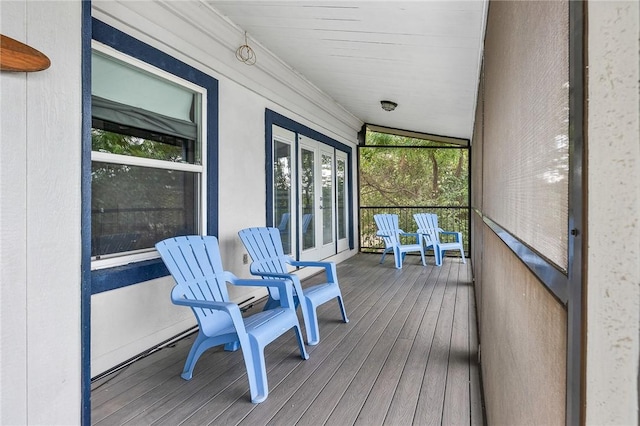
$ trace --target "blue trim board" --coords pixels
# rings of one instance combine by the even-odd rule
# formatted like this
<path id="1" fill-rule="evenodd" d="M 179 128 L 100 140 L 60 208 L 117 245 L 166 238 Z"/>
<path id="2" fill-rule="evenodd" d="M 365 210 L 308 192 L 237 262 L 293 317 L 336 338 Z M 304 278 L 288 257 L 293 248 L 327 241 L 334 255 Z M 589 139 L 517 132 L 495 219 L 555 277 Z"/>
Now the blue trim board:
<path id="1" fill-rule="evenodd" d="M 219 163 L 218 150 L 218 80 L 169 55 L 130 36 L 94 18 L 91 22 L 92 34 L 89 34 L 89 56 L 85 61 L 91 61 L 90 37 L 117 50 L 207 89 L 207 160 L 207 194 L 206 198 L 207 208 L 207 225 L 206 234 L 211 235 L 218 235 L 218 167 Z M 139 262 L 108 269 L 91 271 L 91 293 L 93 294 L 134 284 L 168 275 L 168 271 L 159 259 L 155 261 Z M 90 133 L 86 133 L 83 145 L 83 182 L 86 180 L 83 190 L 83 226 L 86 226 L 86 231 L 83 235 L 83 250 L 90 252 L 91 229 L 90 204 L 90 180 L 91 166 L 90 162 L 91 146 Z M 90 100 L 91 88 L 89 71 L 84 80 L 83 96 L 89 96 L 89 108 L 83 112 L 90 126 Z"/>
<path id="2" fill-rule="evenodd" d="M 300 134 L 330 146 L 347 154 L 348 192 L 349 218 L 353 218 L 354 211 L 353 194 L 353 185 L 352 178 L 353 174 L 352 153 L 352 148 L 338 141 L 269 109 L 265 109 L 265 169 L 267 186 L 266 189 L 267 202 L 266 209 L 266 222 L 269 227 L 273 222 L 273 174 L 271 165 L 273 160 L 272 155 L 272 126 L 276 125 L 296 133 L 296 147 L 295 151 L 297 156 L 297 148 L 298 144 L 297 135 Z M 349 220 L 348 236 L 350 249 L 354 249 L 354 235 L 353 220 Z"/>
<path id="3" fill-rule="evenodd" d="M 91 370 L 90 366 L 91 330 L 91 228 L 90 224 L 91 216 L 91 82 L 91 41 L 92 37 L 91 14 L 91 0 L 82 0 L 82 28 L 81 52 L 82 93 L 82 118 L 81 211 L 81 306 L 80 310 L 81 318 L 81 392 L 82 396 L 81 415 L 81 426 L 91 426 Z"/>
<path id="4" fill-rule="evenodd" d="M 481 215 L 483 220 L 496 234 L 536 276 L 556 298 L 558 298 L 566 307 L 568 300 L 568 277 L 551 263 L 516 238 L 495 222 L 487 217 Z"/>
<path id="5" fill-rule="evenodd" d="M 111 268 L 92 271 L 92 280 L 91 284 L 92 294 L 95 294 L 147 281 L 169 275 L 169 272 L 161 259 L 153 259 L 145 261 L 136 262 L 133 267 L 129 265 L 125 265 Z"/>
<path id="6" fill-rule="evenodd" d="M 266 215 L 265 220 L 266 226 L 273 226 L 273 171 L 272 167 L 273 161 L 273 149 L 272 144 L 273 136 L 272 119 L 269 113 L 271 111 L 267 109 L 265 116 L 265 165 L 266 197 Z M 296 146 L 297 144 L 297 135 L 296 137 Z"/>
<path id="7" fill-rule="evenodd" d="M 351 149 L 347 154 L 348 176 L 349 176 L 348 183 L 348 201 L 349 217 L 350 217 L 348 233 L 349 237 L 349 247 L 351 251 L 355 248 L 354 235 L 354 230 L 353 221 L 355 205 L 354 205 L 353 182 L 353 175 L 352 171 L 353 157 Z"/>
<path id="8" fill-rule="evenodd" d="M 323 143 L 345 152 L 349 153 L 353 150 L 348 146 L 319 132 L 280 114 L 267 108 L 265 114 L 266 120 L 266 124 L 273 124 L 291 131 L 297 133 L 301 134 L 315 140 Z"/>

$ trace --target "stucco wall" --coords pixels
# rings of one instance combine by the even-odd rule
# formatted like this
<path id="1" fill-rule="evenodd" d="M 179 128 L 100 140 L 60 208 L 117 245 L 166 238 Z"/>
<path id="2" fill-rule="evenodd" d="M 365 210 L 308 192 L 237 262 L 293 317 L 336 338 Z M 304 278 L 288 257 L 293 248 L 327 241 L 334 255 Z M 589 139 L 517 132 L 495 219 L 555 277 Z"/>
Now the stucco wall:
<path id="1" fill-rule="evenodd" d="M 640 342 L 640 111 L 639 85 L 640 75 L 640 7 L 638 2 L 596 2 L 588 2 L 588 128 L 587 135 L 588 157 L 587 176 L 588 182 L 587 333 L 586 424 L 638 425 Z"/>
<path id="2" fill-rule="evenodd" d="M 50 69 L 35 73 L 0 73 L 0 254 L 0 424 L 76 424 L 80 422 L 81 389 L 80 382 L 80 245 L 81 67 L 81 3 L 77 1 L 2 1 L 0 5 L 1 33 L 31 45 L 47 55 L 51 61 Z"/>
<path id="3" fill-rule="evenodd" d="M 265 186 L 265 108 L 270 109 L 341 142 L 355 148 L 360 122 L 265 51 L 256 45 L 258 64 L 248 66 L 236 60 L 233 52 L 244 34 L 201 2 L 169 2 L 163 5 L 155 2 L 94 1 L 92 14 L 96 18 L 216 78 L 219 85 L 219 239 L 224 267 L 241 277 L 250 277 L 248 266 L 241 262 L 245 251 L 237 235 L 239 230 L 248 226 L 264 226 L 266 201 Z M 196 324 L 190 309 L 172 306 L 169 297 L 173 279 L 167 277 L 92 296 L 91 321 L 91 376 L 96 375 L 166 339 Z M 231 287 L 230 297 L 239 302 L 253 296 L 260 297 L 266 294 L 264 290 L 238 289 Z M 340 261 L 356 253 L 350 250 L 336 255 L 333 260 Z M 300 272 L 301 278 L 318 270 L 310 270 Z M 355 169 L 351 181 L 357 183 Z M 357 230 L 357 216 L 352 217 Z"/>

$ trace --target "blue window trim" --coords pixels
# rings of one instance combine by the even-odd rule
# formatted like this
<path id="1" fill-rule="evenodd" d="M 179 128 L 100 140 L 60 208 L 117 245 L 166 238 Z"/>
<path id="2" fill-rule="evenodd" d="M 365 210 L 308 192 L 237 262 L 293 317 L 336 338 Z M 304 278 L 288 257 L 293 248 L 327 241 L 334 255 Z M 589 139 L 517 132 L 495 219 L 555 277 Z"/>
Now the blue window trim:
<path id="1" fill-rule="evenodd" d="M 354 240 L 353 215 L 354 211 L 353 200 L 353 183 L 351 178 L 353 166 L 352 159 L 352 148 L 340 142 L 267 108 L 265 111 L 265 150 L 266 154 L 265 159 L 266 187 L 266 223 L 269 227 L 273 222 L 273 172 L 272 168 L 273 156 L 273 147 L 272 126 L 275 125 L 296 133 L 296 144 L 295 151 L 297 154 L 298 136 L 299 134 L 310 138 L 330 146 L 345 153 L 347 157 L 348 193 L 347 197 L 349 217 L 350 217 L 348 231 L 349 249 L 354 250 Z"/>
<path id="2" fill-rule="evenodd" d="M 92 38 L 121 52 L 207 89 L 207 182 L 207 210 L 207 235 L 218 235 L 218 188 L 217 184 L 218 160 L 218 81 L 214 78 L 98 20 L 94 18 L 91 20 Z M 168 271 L 160 259 L 138 262 L 116 267 L 91 271 L 91 294 L 115 289 L 169 275 Z M 90 206 L 90 156 L 91 146 L 90 135 L 85 134 L 83 145 L 83 159 L 85 163 L 83 169 L 85 184 L 83 194 L 89 191 L 89 196 L 82 199 L 85 205 Z M 83 236 L 83 247 L 90 251 L 90 207 L 83 208 L 83 222 L 87 227 Z M 90 69 L 84 77 L 83 96 L 90 96 Z M 90 51 L 89 58 L 84 61 L 90 61 Z M 90 116 L 90 112 L 84 112 Z"/>
<path id="3" fill-rule="evenodd" d="M 82 79 L 82 127 L 81 204 L 81 310 L 81 392 L 82 396 L 81 417 L 81 426 L 91 426 L 91 355 L 90 351 L 91 345 L 91 251 L 90 243 L 91 239 L 91 228 L 90 224 L 91 210 L 90 196 L 91 186 L 91 52 L 92 27 L 91 22 L 91 0 L 82 0 L 82 22 L 81 33 L 82 61 L 81 65 Z"/>

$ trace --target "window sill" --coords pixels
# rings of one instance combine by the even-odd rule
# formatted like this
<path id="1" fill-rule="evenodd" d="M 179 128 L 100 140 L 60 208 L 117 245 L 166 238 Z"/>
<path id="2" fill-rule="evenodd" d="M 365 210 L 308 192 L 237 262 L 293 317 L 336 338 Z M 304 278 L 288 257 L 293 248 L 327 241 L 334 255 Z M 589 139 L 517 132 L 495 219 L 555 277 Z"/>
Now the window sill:
<path id="1" fill-rule="evenodd" d="M 91 271 L 91 294 L 95 294 L 140 283 L 169 275 L 169 272 L 161 259 L 153 259 L 151 260 L 137 262 L 115 267 L 95 270 Z"/>

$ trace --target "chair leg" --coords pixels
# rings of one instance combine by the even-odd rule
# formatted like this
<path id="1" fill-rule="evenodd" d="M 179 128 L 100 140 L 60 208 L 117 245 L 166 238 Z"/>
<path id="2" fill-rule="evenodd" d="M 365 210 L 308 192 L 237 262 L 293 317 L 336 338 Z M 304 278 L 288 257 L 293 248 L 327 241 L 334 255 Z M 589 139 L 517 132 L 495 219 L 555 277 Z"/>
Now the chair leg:
<path id="1" fill-rule="evenodd" d="M 238 341 L 234 341 L 232 342 L 226 343 L 224 346 L 224 350 L 227 351 L 237 351 L 240 347 L 240 342 Z"/>
<path id="2" fill-rule="evenodd" d="M 436 266 L 441 266 L 442 264 L 443 251 L 441 250 L 439 246 L 435 245 L 434 246 L 434 252 L 436 259 Z"/>
<path id="3" fill-rule="evenodd" d="M 461 247 L 460 249 L 462 261 L 465 265 L 466 264 L 465 255 L 464 256 L 464 251 Z"/>
<path id="4" fill-rule="evenodd" d="M 425 258 L 424 249 L 420 251 L 422 261 L 422 265 L 425 266 L 426 266 L 426 262 Z"/>
<path id="5" fill-rule="evenodd" d="M 384 250 L 380 261 L 379 263 L 382 264 L 384 261 L 386 255 L 391 249 L 392 251 L 392 248 L 388 248 Z"/>
<path id="6" fill-rule="evenodd" d="M 432 247 L 434 253 L 434 257 L 436 261 L 436 266 L 437 264 L 437 254 L 435 245 L 434 245 L 428 240 L 426 235 L 423 234 L 424 241 L 423 250 L 426 257 L 426 253 L 429 248 Z"/>
<path id="7" fill-rule="evenodd" d="M 336 297 L 342 316 L 344 324 L 349 322 L 349 320 L 347 317 L 346 311 L 341 294 Z"/>
<path id="8" fill-rule="evenodd" d="M 252 403 L 259 403 L 265 401 L 268 395 L 268 386 L 265 361 L 264 358 L 264 349 L 259 342 L 254 336 L 248 335 L 241 338 L 241 345 L 249 384 Z"/>
<path id="9" fill-rule="evenodd" d="M 299 325 L 295 325 L 293 328 L 297 339 L 301 356 L 302 359 L 305 360 L 309 359 L 309 356 L 304 345 L 301 329 L 300 329 Z"/>
<path id="10" fill-rule="evenodd" d="M 304 295 L 301 285 L 299 280 L 294 278 L 293 282 L 293 286 L 298 296 L 299 301 L 307 338 L 307 343 L 310 345 L 314 345 L 318 343 L 319 339 L 317 329 L 317 319 L 315 319 L 315 312 L 312 305 Z M 315 332 L 309 328 L 313 325 L 314 319 L 315 321 Z"/>
<path id="11" fill-rule="evenodd" d="M 318 344 L 320 339 L 319 334 L 319 329 L 317 317 L 316 312 L 316 308 L 312 302 L 309 298 L 305 297 L 303 311 L 307 311 L 308 315 L 304 317 L 305 328 L 307 340 L 307 344 L 312 346 Z"/>
<path id="12" fill-rule="evenodd" d="M 401 269 L 402 267 L 402 254 L 398 251 L 400 250 L 394 250 L 395 264 L 397 269 Z"/>
<path id="13" fill-rule="evenodd" d="M 192 376 L 195 365 L 200 356 L 208 349 L 213 345 L 207 343 L 207 336 L 199 332 L 191 348 L 186 360 L 181 377 L 186 380 L 190 380 Z"/>

